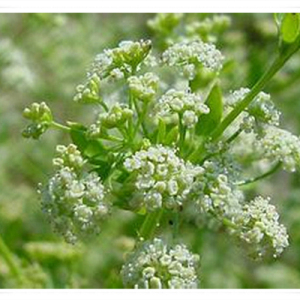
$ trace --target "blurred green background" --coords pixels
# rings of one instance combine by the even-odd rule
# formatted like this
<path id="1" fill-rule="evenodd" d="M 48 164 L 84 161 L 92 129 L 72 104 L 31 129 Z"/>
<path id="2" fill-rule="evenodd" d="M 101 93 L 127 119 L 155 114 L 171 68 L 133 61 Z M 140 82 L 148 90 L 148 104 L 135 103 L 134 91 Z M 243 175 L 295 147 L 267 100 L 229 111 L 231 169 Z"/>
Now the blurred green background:
<path id="1" fill-rule="evenodd" d="M 80 107 L 72 101 L 76 85 L 84 79 L 86 69 L 96 54 L 105 48 L 114 47 L 122 40 L 153 39 L 157 38 L 147 26 L 147 21 L 154 16 L 150 14 L 0 14 L 0 234 L 29 280 L 21 285 L 14 278 L 4 260 L 0 255 L 0 288 L 121 288 L 122 284 L 119 275 L 125 252 L 132 248 L 139 218 L 130 213 L 115 211 L 113 217 L 106 222 L 100 235 L 71 247 L 53 233 L 41 210 L 36 190 L 38 182 L 46 182 L 52 171 L 51 164 L 56 145 L 70 143 L 69 138 L 61 132 L 50 131 L 37 141 L 23 139 L 20 133 L 26 123 L 22 116 L 22 110 L 32 102 L 46 101 L 59 121 L 72 120 L 91 121 L 93 117 L 90 110 Z M 212 231 L 206 226 L 199 228 L 193 223 L 183 229 L 190 244 L 201 257 L 200 275 L 202 288 L 300 288 L 300 175 L 281 172 L 271 178 L 252 187 L 254 191 L 272 197 L 290 234 L 290 246 L 278 260 L 254 261 L 248 258 L 242 248 L 232 242 L 225 233 Z M 232 14 L 230 27 L 219 35 L 216 44 L 230 61 L 229 70 L 223 82 L 223 88 L 225 93 L 243 86 L 251 86 L 262 73 L 276 50 L 277 42 L 277 30 L 271 14 Z M 282 112 L 282 126 L 298 135 L 300 131 L 300 53 L 297 53 L 266 89 Z M 212 17 L 207 14 L 185 15 L 186 22 Z M 195 236 L 199 236 L 200 241 L 194 242 Z"/>

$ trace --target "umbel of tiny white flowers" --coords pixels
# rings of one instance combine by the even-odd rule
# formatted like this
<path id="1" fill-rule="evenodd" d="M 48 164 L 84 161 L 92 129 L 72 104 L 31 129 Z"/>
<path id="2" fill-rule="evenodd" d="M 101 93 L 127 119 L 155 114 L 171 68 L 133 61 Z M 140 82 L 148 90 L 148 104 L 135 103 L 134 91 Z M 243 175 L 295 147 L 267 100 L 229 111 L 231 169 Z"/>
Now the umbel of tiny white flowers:
<path id="1" fill-rule="evenodd" d="M 195 166 L 185 161 L 177 156 L 172 148 L 165 147 L 161 145 L 157 145 L 155 146 L 151 146 L 147 149 L 136 152 L 133 156 L 126 159 L 124 163 L 125 168 L 130 172 L 134 172 L 135 176 L 135 184 L 136 190 L 134 193 L 134 198 L 136 198 L 140 206 L 145 207 L 147 210 L 152 211 L 164 207 L 170 209 L 179 208 L 184 202 L 186 200 L 196 176 L 203 172 L 203 168 L 199 166 Z"/>
<path id="2" fill-rule="evenodd" d="M 77 102 L 82 103 L 94 103 L 101 102 L 100 91 L 101 80 L 108 78 L 119 79 L 131 75 L 138 70 L 141 63 L 143 62 L 150 52 L 151 48 L 151 40 L 144 41 L 142 40 L 138 42 L 128 41 L 122 41 L 117 48 L 109 49 L 105 49 L 102 53 L 98 54 L 88 71 L 86 81 L 82 84 L 78 85 L 76 89 L 76 93 L 73 99 Z"/>
<path id="3" fill-rule="evenodd" d="M 197 288 L 199 281 L 197 275 L 197 271 L 199 256 L 190 253 L 185 245 L 181 244 L 176 245 L 172 248 L 167 246 L 162 239 L 156 238 L 151 242 L 146 242 L 139 247 L 132 253 L 129 256 L 127 261 L 122 268 L 121 273 L 123 280 L 125 286 L 131 288 L 144 288 L 148 289 L 175 288 L 181 289 L 192 288 Z"/>
<path id="4" fill-rule="evenodd" d="M 108 215 L 110 206 L 106 198 L 107 191 L 101 182 L 101 180 L 96 173 L 85 174 L 82 169 L 85 163 L 80 153 L 75 145 L 71 144 L 67 147 L 63 146 L 57 146 L 57 151 L 58 157 L 53 160 L 54 165 L 58 168 L 57 172 L 50 179 L 47 185 L 40 188 L 42 204 L 42 208 L 56 231 L 64 237 L 67 242 L 72 243 L 76 243 L 78 236 L 94 233 L 98 233 L 100 229 L 101 221 Z"/>
<path id="5" fill-rule="evenodd" d="M 241 130 L 247 133 L 254 131 L 257 133 L 259 133 L 264 125 L 267 124 L 274 126 L 278 126 L 280 122 L 280 117 L 281 113 L 275 106 L 275 105 L 271 99 L 270 95 L 263 92 L 260 92 L 253 101 L 240 115 L 238 119 L 235 123 L 241 120 L 239 125 Z M 230 109 L 234 108 L 251 90 L 247 88 L 241 88 L 238 90 L 234 91 L 226 98 L 225 102 L 225 106 Z"/>
<path id="6" fill-rule="evenodd" d="M 248 204 L 245 204 L 241 212 L 236 220 L 237 227 L 236 231 L 240 238 L 250 244 L 255 254 L 261 256 L 268 254 L 269 252 L 274 253 L 273 256 L 276 257 L 282 253 L 285 248 L 289 245 L 287 231 L 284 225 L 279 223 L 279 215 L 276 210 L 275 206 L 270 204 L 270 198 L 263 199 L 260 195 Z"/>
<path id="7" fill-rule="evenodd" d="M 300 138 L 287 131 L 274 126 L 268 126 L 266 125 L 263 129 L 262 135 L 256 143 L 263 149 L 265 157 L 273 161 L 277 161 L 281 162 L 284 169 L 288 171 L 293 172 L 300 168 Z"/>
<path id="8" fill-rule="evenodd" d="M 172 89 L 166 92 L 158 101 L 154 108 L 154 110 L 158 116 L 163 117 L 169 117 L 175 114 L 182 116 L 182 120 L 183 124 L 188 128 L 193 127 L 198 121 L 199 116 L 203 114 L 208 114 L 210 110 L 208 106 L 204 102 L 204 101 L 200 95 L 192 93 L 188 91 L 179 91 Z"/>
<path id="9" fill-rule="evenodd" d="M 186 41 L 175 44 L 171 46 L 163 53 L 162 58 L 163 63 L 169 66 L 173 66 L 178 67 L 181 71 L 181 73 L 187 76 L 189 80 L 193 79 L 195 75 L 195 71 L 196 67 L 201 66 L 211 71 L 215 72 L 219 71 L 222 67 L 222 63 L 224 58 L 219 50 L 213 44 L 209 44 L 205 43 L 200 40 L 193 41 Z"/>
<path id="10" fill-rule="evenodd" d="M 128 78 L 128 82 L 129 88 L 133 96 L 140 100 L 140 101 L 147 102 L 151 101 L 154 97 L 158 89 L 158 86 L 159 80 L 158 76 L 150 72 L 140 76 L 132 76 Z"/>

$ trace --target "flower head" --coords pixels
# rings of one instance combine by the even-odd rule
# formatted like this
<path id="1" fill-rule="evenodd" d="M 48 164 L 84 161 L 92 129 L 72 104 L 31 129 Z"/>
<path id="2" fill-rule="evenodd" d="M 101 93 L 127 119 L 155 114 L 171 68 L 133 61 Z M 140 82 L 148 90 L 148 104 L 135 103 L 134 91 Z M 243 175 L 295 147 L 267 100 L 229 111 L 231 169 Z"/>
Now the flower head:
<path id="1" fill-rule="evenodd" d="M 108 214 L 110 205 L 105 197 L 107 192 L 100 179 L 96 173 L 84 174 L 82 168 L 84 161 L 75 145 L 69 145 L 68 147 L 62 146 L 57 146 L 58 157 L 54 159 L 54 165 L 59 169 L 50 179 L 47 185 L 40 188 L 42 204 L 42 209 L 47 215 L 55 230 L 62 235 L 63 235 L 67 242 L 73 243 L 77 241 L 78 236 L 91 233 L 99 233 L 101 222 Z"/>
<path id="2" fill-rule="evenodd" d="M 163 53 L 162 58 L 162 62 L 170 66 L 176 66 L 182 68 L 184 68 L 188 66 L 191 72 L 188 77 L 191 79 L 194 77 L 194 67 L 191 68 L 190 66 L 195 66 L 199 65 L 212 71 L 219 71 L 222 67 L 222 63 L 224 59 L 221 53 L 213 44 L 209 44 L 205 43 L 200 40 L 189 42 L 183 42 L 177 43 L 171 46 Z"/>
<path id="3" fill-rule="evenodd" d="M 183 124 L 189 128 L 193 127 L 198 121 L 198 117 L 203 114 L 208 114 L 210 110 L 208 106 L 204 102 L 204 101 L 200 95 L 188 92 L 189 91 L 179 91 L 172 89 L 166 92 L 158 101 L 154 109 L 159 116 L 163 117 L 170 116 L 174 114 L 178 114 L 182 115 L 183 119 Z"/>
<path id="4" fill-rule="evenodd" d="M 274 126 L 264 126 L 264 132 L 263 136 L 257 142 L 263 149 L 265 157 L 272 160 L 276 160 L 282 162 L 283 167 L 285 170 L 293 172 L 300 167 L 300 138 L 287 131 Z"/>
<path id="5" fill-rule="evenodd" d="M 200 256 L 190 253 L 185 245 L 179 244 L 172 248 L 168 247 L 161 239 L 156 238 L 151 243 L 147 242 L 129 256 L 128 260 L 122 269 L 121 274 L 123 278 L 124 285 L 127 287 L 144 288 L 197 288 L 198 283 L 197 272 L 196 270 Z"/>
<path id="6" fill-rule="evenodd" d="M 238 231 L 240 230 L 240 237 L 254 248 L 256 253 L 260 256 L 264 255 L 271 249 L 275 257 L 281 254 L 285 248 L 289 245 L 287 232 L 285 226 L 279 223 L 279 216 L 274 205 L 269 204 L 270 198 L 265 199 L 259 195 L 252 201 L 244 206 L 238 224 L 240 225 Z"/>
<path id="7" fill-rule="evenodd" d="M 150 147 L 146 150 L 137 151 L 133 156 L 126 159 L 124 163 L 125 168 L 130 172 L 134 172 L 135 176 L 136 197 L 138 197 L 141 204 L 151 211 L 162 207 L 173 208 L 180 207 L 187 198 L 194 180 L 195 176 L 203 171 L 202 167 L 197 167 L 185 162 L 175 154 L 173 149 L 159 145 Z"/>
<path id="8" fill-rule="evenodd" d="M 144 102 L 147 102 L 152 100 L 156 93 L 157 92 L 159 79 L 155 74 L 151 73 L 147 73 L 141 76 L 132 76 L 128 78 L 129 89 L 136 98 Z"/>

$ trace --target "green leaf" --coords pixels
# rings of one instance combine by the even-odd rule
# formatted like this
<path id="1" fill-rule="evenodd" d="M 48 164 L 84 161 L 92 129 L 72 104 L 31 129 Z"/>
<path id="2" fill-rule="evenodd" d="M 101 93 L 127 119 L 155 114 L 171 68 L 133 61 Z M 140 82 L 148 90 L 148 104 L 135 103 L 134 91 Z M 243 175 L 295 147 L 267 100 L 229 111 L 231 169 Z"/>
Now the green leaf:
<path id="1" fill-rule="evenodd" d="M 89 142 L 86 137 L 85 133 L 86 129 L 80 129 L 76 127 L 71 127 L 70 134 L 71 138 L 73 143 L 77 146 L 81 153 L 85 153 L 84 152 Z"/>
<path id="2" fill-rule="evenodd" d="M 293 43 L 296 39 L 300 33 L 300 14 L 298 13 L 288 13 L 284 15 L 281 26 L 281 34 L 282 40 L 286 43 Z"/>
<path id="3" fill-rule="evenodd" d="M 200 116 L 198 123 L 196 125 L 196 132 L 198 135 L 202 135 L 206 136 L 210 134 L 219 124 L 221 122 L 223 110 L 222 93 L 218 83 L 213 86 L 213 87 L 210 92 L 207 99 L 206 103 L 210 109 L 210 110 L 209 114 L 204 115 Z"/>
<path id="4" fill-rule="evenodd" d="M 97 163 L 97 168 L 94 168 L 93 171 L 95 172 L 100 176 L 103 181 L 107 178 L 109 174 L 111 169 L 111 165 L 107 162 L 106 161 L 98 160 Z"/>

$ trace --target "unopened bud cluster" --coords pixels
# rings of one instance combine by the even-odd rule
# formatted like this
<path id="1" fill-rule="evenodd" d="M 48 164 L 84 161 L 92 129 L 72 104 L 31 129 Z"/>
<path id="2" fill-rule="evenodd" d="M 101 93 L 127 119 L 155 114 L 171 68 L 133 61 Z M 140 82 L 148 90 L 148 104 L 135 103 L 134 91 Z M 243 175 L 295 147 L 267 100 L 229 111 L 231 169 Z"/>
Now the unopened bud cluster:
<path id="1" fill-rule="evenodd" d="M 50 109 L 45 102 L 40 102 L 42 103 L 33 103 L 29 108 L 25 108 L 23 112 L 23 117 L 31 121 L 32 123 L 25 128 L 22 133 L 24 137 L 38 139 L 49 127 L 53 119 L 52 118 L 52 114 Z"/>

